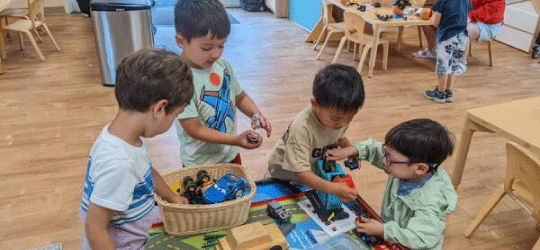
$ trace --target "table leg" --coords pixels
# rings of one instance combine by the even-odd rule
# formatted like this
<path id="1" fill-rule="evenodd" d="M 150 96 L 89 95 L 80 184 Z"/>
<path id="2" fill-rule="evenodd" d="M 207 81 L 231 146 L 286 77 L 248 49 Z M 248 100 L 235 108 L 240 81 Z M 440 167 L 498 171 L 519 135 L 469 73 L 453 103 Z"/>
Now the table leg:
<path id="1" fill-rule="evenodd" d="M 322 18 L 321 17 L 317 23 L 308 36 L 305 41 L 306 43 L 315 42 L 317 41 L 317 39 L 323 30 L 324 24 Z"/>
<path id="2" fill-rule="evenodd" d="M 376 25 L 373 25 L 374 30 L 373 37 L 373 41 L 371 51 L 370 59 L 369 64 L 368 77 L 372 77 L 375 64 L 376 63 L 377 49 L 380 37 L 380 28 L 378 24 L 374 24 Z"/>
<path id="3" fill-rule="evenodd" d="M 469 149 L 471 140 L 474 132 L 478 131 L 491 132 L 492 131 L 472 121 L 467 117 L 465 122 L 457 152 L 454 169 L 451 178 L 453 184 L 455 189 L 458 188 L 461 181 L 466 159 L 468 154 Z"/>

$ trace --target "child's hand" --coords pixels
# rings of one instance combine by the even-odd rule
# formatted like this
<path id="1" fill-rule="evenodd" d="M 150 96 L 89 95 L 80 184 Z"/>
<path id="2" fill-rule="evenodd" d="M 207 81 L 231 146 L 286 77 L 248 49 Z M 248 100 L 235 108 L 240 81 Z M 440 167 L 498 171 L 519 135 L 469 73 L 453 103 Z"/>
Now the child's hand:
<path id="1" fill-rule="evenodd" d="M 235 145 L 239 146 L 246 149 L 254 149 L 260 147 L 263 141 L 263 137 L 261 136 L 259 136 L 257 141 L 255 142 L 250 142 L 249 138 L 248 140 L 248 135 L 249 137 L 251 133 L 256 132 L 252 130 L 247 130 L 242 133 L 236 136 L 235 141 L 236 142 Z"/>
<path id="2" fill-rule="evenodd" d="M 347 146 L 349 147 L 332 149 L 326 151 L 326 154 L 327 160 L 335 160 L 337 161 L 342 160 L 346 158 L 354 156 L 358 154 L 356 147 L 352 146 Z"/>
<path id="3" fill-rule="evenodd" d="M 364 218 L 366 217 L 361 217 L 361 222 L 358 221 L 360 220 L 356 220 L 357 232 L 364 233 L 368 235 L 373 235 L 377 236 L 384 237 L 384 224 L 374 219 Z"/>
<path id="4" fill-rule="evenodd" d="M 267 137 L 270 137 L 272 130 L 272 128 L 270 122 L 263 116 L 258 114 L 253 116 L 251 120 L 251 125 L 252 129 L 262 128 L 266 130 L 267 132 Z M 258 118 L 258 119 L 255 118 L 259 117 Z"/>
<path id="5" fill-rule="evenodd" d="M 342 201 L 347 202 L 353 200 L 358 196 L 357 191 L 348 187 L 346 183 L 331 183 L 331 193 L 339 197 Z"/>
<path id="6" fill-rule="evenodd" d="M 187 204 L 190 202 L 185 197 L 178 195 L 174 195 L 169 202 L 171 203 L 182 204 Z"/>

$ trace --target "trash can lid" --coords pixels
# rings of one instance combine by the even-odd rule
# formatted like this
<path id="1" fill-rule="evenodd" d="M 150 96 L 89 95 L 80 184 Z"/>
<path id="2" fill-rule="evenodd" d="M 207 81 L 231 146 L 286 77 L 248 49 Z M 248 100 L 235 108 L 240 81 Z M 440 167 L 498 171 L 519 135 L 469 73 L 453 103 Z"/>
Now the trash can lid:
<path id="1" fill-rule="evenodd" d="M 154 4 L 154 0 L 91 0 L 90 5 L 92 11 L 124 11 L 143 10 L 147 10 L 151 8 Z"/>

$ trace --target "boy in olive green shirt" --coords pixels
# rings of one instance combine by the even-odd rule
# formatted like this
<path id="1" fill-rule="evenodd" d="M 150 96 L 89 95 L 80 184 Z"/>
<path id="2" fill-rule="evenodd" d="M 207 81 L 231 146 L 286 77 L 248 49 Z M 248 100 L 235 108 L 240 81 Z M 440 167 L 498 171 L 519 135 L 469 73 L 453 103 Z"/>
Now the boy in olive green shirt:
<path id="1" fill-rule="evenodd" d="M 369 161 L 375 166 L 384 170 L 389 176 L 384 194 L 381 215 L 382 223 L 372 219 L 364 219 L 365 223 L 357 223 L 357 230 L 366 234 L 379 236 L 392 243 L 399 243 L 411 249 L 441 249 L 444 237 L 446 215 L 455 209 L 457 201 L 457 195 L 447 173 L 439 166 L 453 151 L 453 144 L 446 129 L 437 122 L 427 119 L 416 119 L 399 124 L 386 135 L 384 145 L 372 139 L 362 142 L 356 143 L 352 146 L 328 151 L 328 159 L 337 160 L 356 155 L 361 159 Z"/>

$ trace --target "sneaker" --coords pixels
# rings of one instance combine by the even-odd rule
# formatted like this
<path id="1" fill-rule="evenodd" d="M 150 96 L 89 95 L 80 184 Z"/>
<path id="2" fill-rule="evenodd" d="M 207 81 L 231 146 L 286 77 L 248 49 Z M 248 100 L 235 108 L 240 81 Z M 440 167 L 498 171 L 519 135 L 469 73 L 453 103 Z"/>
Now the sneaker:
<path id="1" fill-rule="evenodd" d="M 436 53 L 434 51 L 426 50 L 420 50 L 412 54 L 413 59 L 414 58 L 425 59 L 435 59 L 436 57 Z"/>
<path id="2" fill-rule="evenodd" d="M 438 103 L 444 103 L 447 101 L 446 97 L 446 93 L 440 92 L 439 91 L 436 87 L 434 90 L 427 90 L 424 92 L 424 96 L 428 99 L 432 100 Z"/>
<path id="3" fill-rule="evenodd" d="M 449 102 L 453 102 L 453 91 L 451 90 L 446 90 L 445 93 L 446 97 L 446 101 Z"/>

